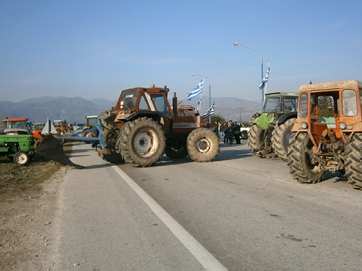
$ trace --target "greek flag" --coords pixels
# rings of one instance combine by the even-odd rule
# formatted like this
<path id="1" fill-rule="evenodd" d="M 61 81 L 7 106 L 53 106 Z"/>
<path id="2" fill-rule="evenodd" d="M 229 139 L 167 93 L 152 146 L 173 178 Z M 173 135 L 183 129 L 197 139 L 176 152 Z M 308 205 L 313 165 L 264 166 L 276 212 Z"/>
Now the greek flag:
<path id="1" fill-rule="evenodd" d="M 203 89 L 204 79 L 202 79 L 199 83 L 191 92 L 187 93 L 187 97 L 188 99 L 186 100 L 190 101 L 193 98 L 198 96 L 198 95 L 202 93 Z"/>
<path id="2" fill-rule="evenodd" d="M 207 110 L 203 116 L 205 118 L 209 117 L 210 116 L 214 115 L 214 105 L 213 103 L 212 107 L 211 107 Z"/>
<path id="3" fill-rule="evenodd" d="M 268 81 L 269 77 L 270 67 L 269 65 L 267 71 L 262 80 L 260 85 L 259 86 L 260 91 L 262 89 L 263 89 Z"/>

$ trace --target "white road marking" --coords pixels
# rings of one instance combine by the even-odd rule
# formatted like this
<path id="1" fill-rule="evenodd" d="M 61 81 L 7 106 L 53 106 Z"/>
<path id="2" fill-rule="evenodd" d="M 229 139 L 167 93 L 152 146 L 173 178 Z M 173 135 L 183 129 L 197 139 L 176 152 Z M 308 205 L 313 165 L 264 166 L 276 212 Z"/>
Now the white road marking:
<path id="1" fill-rule="evenodd" d="M 116 165 L 112 165 L 113 168 L 125 181 L 140 197 L 160 219 L 170 230 L 178 239 L 190 252 L 200 263 L 206 270 L 214 271 L 223 270 L 228 270 L 210 253 L 192 236 L 171 216 L 138 185 L 123 171 Z"/>

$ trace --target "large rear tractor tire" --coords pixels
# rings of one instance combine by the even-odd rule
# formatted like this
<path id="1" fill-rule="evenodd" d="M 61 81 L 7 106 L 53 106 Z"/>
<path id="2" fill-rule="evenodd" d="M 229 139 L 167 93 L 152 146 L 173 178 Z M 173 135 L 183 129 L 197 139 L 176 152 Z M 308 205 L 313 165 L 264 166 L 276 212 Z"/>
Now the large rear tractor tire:
<path id="1" fill-rule="evenodd" d="M 186 144 L 173 144 L 171 145 L 166 145 L 165 150 L 165 155 L 172 159 L 180 159 L 185 158 L 188 154 Z"/>
<path id="2" fill-rule="evenodd" d="M 194 130 L 188 135 L 187 142 L 187 150 L 190 157 L 193 161 L 200 162 L 209 162 L 215 159 L 218 154 L 220 150 L 220 146 L 219 139 L 216 134 L 212 131 L 208 129 L 204 128 L 199 128 Z"/>
<path id="3" fill-rule="evenodd" d="M 362 158 L 362 133 L 354 133 L 352 140 L 347 143 L 345 147 L 345 175 L 348 179 L 348 183 L 352 185 L 353 188 L 362 190 L 362 168 L 361 164 Z"/>
<path id="4" fill-rule="evenodd" d="M 21 165 L 25 165 L 29 163 L 30 159 L 29 155 L 27 153 L 23 152 L 19 151 L 21 152 L 16 152 L 14 156 L 13 157 L 13 161 L 18 164 Z"/>
<path id="5" fill-rule="evenodd" d="M 163 154 L 165 149 L 165 137 L 162 129 L 160 125 L 152 119 L 144 117 L 126 123 L 124 127 L 122 128 L 119 139 L 119 146 L 123 159 L 129 164 L 135 167 L 147 167 L 152 166 L 157 163 Z"/>
<path id="6" fill-rule="evenodd" d="M 289 145 L 288 156 L 287 154 L 288 161 L 288 165 L 290 169 L 290 172 L 298 182 L 303 183 L 317 183 L 321 181 L 323 177 L 324 172 L 319 165 L 317 160 L 313 154 L 317 152 L 315 148 L 307 133 L 299 133 L 296 139 Z"/>
<path id="7" fill-rule="evenodd" d="M 262 148 L 264 136 L 266 130 L 264 130 L 258 125 L 252 125 L 252 126 L 248 134 L 248 145 L 252 153 L 252 154 L 257 155 Z"/>
<path id="8" fill-rule="evenodd" d="M 279 125 L 275 127 L 272 133 L 272 147 L 273 151 L 277 154 L 280 159 L 284 161 L 288 161 L 287 160 L 288 147 L 293 140 L 294 140 L 293 136 L 293 132 L 291 132 L 291 130 L 294 124 L 296 119 L 295 118 L 291 118 L 284 123 Z"/>

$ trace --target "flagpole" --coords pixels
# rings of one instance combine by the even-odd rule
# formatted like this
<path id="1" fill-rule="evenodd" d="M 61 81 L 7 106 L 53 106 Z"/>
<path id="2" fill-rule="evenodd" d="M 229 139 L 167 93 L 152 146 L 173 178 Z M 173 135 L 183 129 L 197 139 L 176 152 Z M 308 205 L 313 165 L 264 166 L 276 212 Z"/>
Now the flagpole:
<path id="1" fill-rule="evenodd" d="M 204 77 L 208 78 L 209 82 L 209 109 L 211 106 L 211 79 L 207 76 L 197 74 L 193 73 L 192 72 L 192 76 L 197 76 Z M 212 116 L 209 116 L 208 121 L 210 124 L 212 121 Z"/>
<path id="2" fill-rule="evenodd" d="M 266 83 L 264 88 L 263 89 L 265 88 L 264 95 L 265 98 L 265 95 L 267 92 L 268 83 L 269 79 Z M 270 63 L 268 63 L 268 71 L 270 71 Z"/>
<path id="3" fill-rule="evenodd" d="M 198 103 L 197 112 L 198 114 L 201 109 L 202 98 L 202 94 L 201 92 L 200 98 Z"/>

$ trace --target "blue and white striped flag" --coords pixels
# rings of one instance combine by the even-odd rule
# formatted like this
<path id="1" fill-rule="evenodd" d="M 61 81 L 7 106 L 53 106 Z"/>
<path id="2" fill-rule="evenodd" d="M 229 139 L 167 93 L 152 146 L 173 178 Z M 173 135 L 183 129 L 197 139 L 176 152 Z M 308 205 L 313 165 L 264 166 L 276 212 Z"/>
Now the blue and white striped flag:
<path id="1" fill-rule="evenodd" d="M 259 88 L 260 90 L 264 88 L 266 83 L 268 82 L 270 70 L 270 66 L 269 65 L 267 71 L 262 80 L 259 86 Z"/>
<path id="2" fill-rule="evenodd" d="M 202 79 L 199 83 L 191 92 L 187 93 L 188 100 L 187 98 L 188 102 L 189 101 L 193 98 L 198 96 L 198 95 L 202 93 L 203 89 L 204 79 Z"/>
<path id="3" fill-rule="evenodd" d="M 211 107 L 207 110 L 203 116 L 205 118 L 209 117 L 210 116 L 214 115 L 214 105 L 213 103 L 212 107 Z"/>

